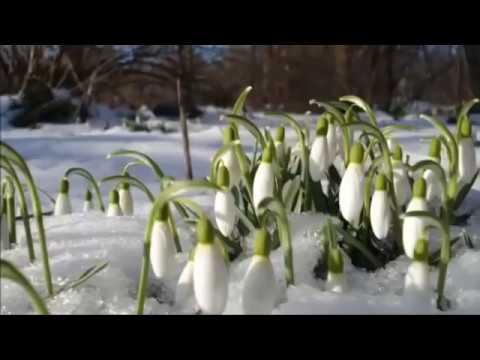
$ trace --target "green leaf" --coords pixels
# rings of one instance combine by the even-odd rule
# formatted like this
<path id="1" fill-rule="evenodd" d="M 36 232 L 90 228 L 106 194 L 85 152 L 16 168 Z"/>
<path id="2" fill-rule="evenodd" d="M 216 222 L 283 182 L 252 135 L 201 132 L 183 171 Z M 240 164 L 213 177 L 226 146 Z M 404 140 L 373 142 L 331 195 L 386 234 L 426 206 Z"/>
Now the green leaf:
<path id="1" fill-rule="evenodd" d="M 340 226 L 335 224 L 333 226 L 339 234 L 343 237 L 343 241 L 349 245 L 354 247 L 361 252 L 366 259 L 373 265 L 377 268 L 382 268 L 383 264 L 368 250 L 369 249 Z"/>
<path id="2" fill-rule="evenodd" d="M 445 124 L 436 118 L 431 116 L 421 115 L 420 117 L 428 122 L 437 129 L 441 136 L 445 137 L 449 146 L 452 157 L 452 161 L 450 164 L 450 175 L 456 173 L 458 165 L 459 158 L 458 151 L 458 146 L 454 136 L 448 129 Z"/>
<path id="3" fill-rule="evenodd" d="M 154 172 L 156 176 L 159 181 L 164 177 L 164 173 L 159 166 L 155 161 L 145 154 L 137 151 L 129 150 L 122 150 L 111 153 L 107 157 L 107 159 L 111 159 L 117 157 L 124 157 L 131 158 L 136 160 L 140 163 L 150 168 Z"/>
<path id="4" fill-rule="evenodd" d="M 387 138 L 393 133 L 397 131 L 415 131 L 416 129 L 415 127 L 408 125 L 396 124 L 398 125 L 393 125 L 387 126 L 382 129 L 382 131 L 385 137 Z"/>
<path id="5" fill-rule="evenodd" d="M 475 175 L 472 179 L 471 182 L 463 187 L 458 194 L 455 200 L 453 208 L 454 210 L 458 210 L 461 206 L 464 201 L 474 185 L 479 175 L 480 171 L 480 170 L 478 170 Z"/>
<path id="6" fill-rule="evenodd" d="M 340 101 L 345 102 L 352 103 L 354 104 L 365 112 L 366 112 L 369 118 L 372 125 L 376 127 L 378 127 L 378 125 L 376 117 L 373 111 L 369 105 L 362 99 L 356 96 L 345 96 L 341 98 L 340 97 Z"/>
<path id="7" fill-rule="evenodd" d="M 122 183 L 127 183 L 137 188 L 143 192 L 149 199 L 152 203 L 154 202 L 155 198 L 154 196 L 145 184 L 139 179 L 135 177 L 131 176 L 124 176 L 119 175 L 115 176 L 112 176 L 104 178 L 100 182 L 101 184 L 111 182 L 117 182 L 119 186 Z"/>
<path id="8" fill-rule="evenodd" d="M 72 290 L 79 287 L 86 282 L 109 266 L 108 262 L 102 264 L 94 266 L 95 267 L 90 268 L 81 275 L 78 279 L 68 283 L 60 289 L 57 293 L 57 295 L 63 292 L 67 291 Z"/>
<path id="9" fill-rule="evenodd" d="M 81 168 L 72 168 L 68 170 L 67 170 L 64 176 L 68 178 L 72 175 L 76 175 L 82 177 L 87 180 L 87 181 L 95 191 L 98 203 L 100 208 L 102 212 L 105 212 L 105 208 L 104 204 L 99 187 L 98 186 L 97 182 L 94 177 L 90 172 L 85 169 Z"/>
<path id="10" fill-rule="evenodd" d="M 249 95 L 253 89 L 253 87 L 249 86 L 243 91 L 237 100 L 233 108 L 233 114 L 237 115 L 241 115 L 243 111 L 244 107 L 244 105 Z"/>
<path id="11" fill-rule="evenodd" d="M 457 133 L 459 133 L 459 129 L 461 122 L 461 121 L 464 117 L 468 116 L 468 114 L 475 105 L 480 102 L 480 99 L 476 98 L 464 104 L 458 116 L 457 121 Z"/>
<path id="12" fill-rule="evenodd" d="M 255 138 L 257 142 L 261 145 L 262 149 L 265 149 L 266 145 L 266 142 L 261 132 L 257 126 L 251 121 L 245 117 L 233 114 L 228 114 L 227 117 L 238 126 L 242 126 L 243 127 Z"/>
<path id="13" fill-rule="evenodd" d="M 296 176 L 294 179 L 287 181 L 287 182 L 284 186 L 282 193 L 283 193 L 283 200 L 285 204 L 286 209 L 290 210 L 293 209 L 294 201 L 299 191 L 301 184 L 301 180 L 300 176 Z"/>
<path id="14" fill-rule="evenodd" d="M 0 278 L 4 278 L 12 281 L 23 288 L 23 289 L 28 295 L 37 313 L 41 315 L 49 315 L 48 310 L 44 302 L 41 297 L 26 277 L 12 264 L 5 260 L 0 259 Z"/>
<path id="15" fill-rule="evenodd" d="M 278 226 L 280 240 L 284 257 L 285 277 L 287 286 L 295 285 L 293 257 L 293 252 L 290 228 L 286 211 L 280 199 L 267 198 L 259 204 L 260 209 L 269 210 L 275 214 L 277 218 L 277 228 Z"/>

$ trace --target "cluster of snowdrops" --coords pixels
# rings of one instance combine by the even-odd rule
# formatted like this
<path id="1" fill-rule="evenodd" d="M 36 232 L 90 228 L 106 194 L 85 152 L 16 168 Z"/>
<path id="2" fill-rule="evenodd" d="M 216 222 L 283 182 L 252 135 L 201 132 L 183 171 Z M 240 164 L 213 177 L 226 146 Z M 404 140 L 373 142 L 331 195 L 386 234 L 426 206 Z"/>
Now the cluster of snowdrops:
<path id="1" fill-rule="evenodd" d="M 449 301 L 443 292 L 453 243 L 450 229 L 451 225 L 464 225 L 471 214 L 458 214 L 462 204 L 478 176 L 471 122 L 468 113 L 478 99 L 465 104 L 458 116 L 456 133 L 452 133 L 441 121 L 429 116 L 421 117 L 437 129 L 438 135 L 430 140 L 430 148 L 425 160 L 412 165 L 393 135 L 397 130 L 414 130 L 405 125 L 393 125 L 381 128 L 370 106 L 359 97 L 349 96 L 332 103 L 313 101 L 309 104 L 323 110 L 312 134 L 310 124 L 301 123 L 288 114 L 271 112 L 285 123 L 274 131 L 260 129 L 242 112 L 251 88 L 247 88 L 240 96 L 231 113 L 225 114 L 228 124 L 224 132 L 224 144 L 212 158 L 210 176 L 204 180 L 178 181 L 165 175 L 158 164 L 145 154 L 132 150 L 117 151 L 107 157 L 121 157 L 130 160 L 119 174 L 98 181 L 85 169 L 69 169 L 62 180 L 53 215 L 62 216 L 72 212 L 69 196 L 69 177 L 78 174 L 88 181 L 83 212 L 102 210 L 108 217 L 134 216 L 134 203 L 130 187 L 138 188 L 152 201 L 152 208 L 145 233 L 143 262 L 137 292 L 138 314 L 143 314 L 149 279 L 150 269 L 159 281 L 170 279 L 175 271 L 175 255 L 183 251 L 176 224 L 181 220 L 193 229 L 197 240 L 176 286 L 174 302 L 178 305 L 193 300 L 201 314 L 223 314 L 226 308 L 229 288 L 229 265 L 238 258 L 254 252 L 243 283 L 242 303 L 244 314 L 271 314 L 277 304 L 278 284 L 270 258 L 271 251 L 281 249 L 284 259 L 285 286 L 296 285 L 289 214 L 319 212 L 327 218 L 322 231 L 318 276 L 325 280 L 327 291 L 341 293 L 349 291 L 348 280 L 344 274 L 343 257 L 348 255 L 356 266 L 375 271 L 403 254 L 412 260 L 405 277 L 405 294 L 428 298 L 433 291 L 437 291 L 437 308 L 448 311 Z M 1 167 L 6 173 L 2 188 L 2 238 L 3 250 L 15 246 L 15 193 L 23 222 L 30 261 L 36 262 L 24 189 L 28 189 L 32 198 L 33 216 L 36 220 L 47 291 L 50 298 L 65 290 L 79 286 L 107 266 L 106 264 L 90 269 L 77 280 L 55 292 L 52 282 L 39 191 L 25 161 L 13 148 L 2 142 Z M 41 313 L 48 313 L 43 299 L 14 265 L 2 260 L 1 275 L 22 285 L 29 294 L 36 309 Z M 134 166 L 147 166 L 155 173 L 160 185 L 160 194 L 156 197 L 144 183 L 128 171 Z M 211 192 L 215 195 L 213 222 L 197 203 L 187 197 L 195 192 Z M 247 155 L 240 137 L 240 128 L 244 128 L 255 140 L 255 151 Z M 99 184 L 114 183 L 107 209 L 103 203 Z M 433 254 L 429 246 L 433 228 L 441 235 L 441 249 Z M 437 288 L 430 289 L 430 265 L 439 266 Z M 286 143 L 286 127 L 294 130 L 297 140 L 293 147 Z M 26 187 L 19 180 L 24 176 Z"/>

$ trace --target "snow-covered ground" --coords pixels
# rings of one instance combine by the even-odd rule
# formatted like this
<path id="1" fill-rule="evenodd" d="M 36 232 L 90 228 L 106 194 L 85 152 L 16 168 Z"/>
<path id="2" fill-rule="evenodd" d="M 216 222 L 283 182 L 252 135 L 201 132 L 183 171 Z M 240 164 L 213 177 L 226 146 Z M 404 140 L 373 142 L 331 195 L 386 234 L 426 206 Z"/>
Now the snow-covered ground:
<path id="1" fill-rule="evenodd" d="M 90 267 L 109 260 L 110 266 L 78 289 L 65 293 L 46 303 L 52 314 L 134 314 L 136 309 L 136 294 L 141 263 L 143 237 L 150 204 L 143 194 L 132 188 L 135 199 L 136 216 L 132 218 L 108 219 L 101 213 L 81 214 L 85 189 L 84 179 L 72 177 L 71 194 L 75 215 L 46 219 L 47 237 L 54 283 L 57 287 L 77 277 Z M 283 258 L 280 249 L 271 255 L 279 285 L 278 305 L 273 314 L 435 314 L 434 293 L 430 301 L 419 302 L 401 295 L 408 261 L 402 257 L 377 273 L 367 273 L 353 268 L 346 259 L 346 273 L 352 289 L 349 294 L 337 295 L 323 291 L 324 283 L 314 278 L 313 271 L 319 255 L 319 232 L 325 219 L 322 215 L 295 215 L 290 218 L 292 227 L 295 271 L 297 285 L 285 291 L 283 280 Z M 106 160 L 107 153 L 122 149 L 129 149 L 144 152 L 156 160 L 166 174 L 182 180 L 185 173 L 181 133 L 131 133 L 120 126 L 104 131 L 83 125 L 45 125 L 39 130 L 2 128 L 1 138 L 20 152 L 28 162 L 38 185 L 52 195 L 56 195 L 60 180 L 69 167 L 82 167 L 88 169 L 99 179 L 118 174 L 127 161 L 120 159 Z M 468 228 L 477 250 L 468 250 L 460 245 L 449 268 L 446 295 L 453 303 L 451 314 L 480 314 L 480 243 L 478 239 L 480 212 L 477 212 Z M 190 124 L 190 139 L 194 174 L 196 178 L 206 177 L 209 173 L 211 158 L 222 144 L 222 123 L 217 122 L 221 110 L 208 107 L 205 119 Z M 397 138 L 414 161 L 426 158 L 428 143 L 421 140 L 436 133 L 429 125 L 411 117 L 403 122 L 419 127 L 416 132 L 399 132 Z M 21 289 L 10 282 L 1 280 L 1 314 L 31 314 L 33 310 Z M 1 257 L 17 265 L 44 295 L 45 289 L 41 264 L 29 265 L 25 245 L 21 239 L 19 248 L 2 252 Z M 174 309 L 167 303 L 171 295 L 151 276 L 149 294 L 145 309 L 146 314 L 194 313 L 193 308 Z M 247 255 L 231 265 L 229 300 L 225 314 L 242 314 L 240 291 L 249 260 Z M 137 167 L 131 170 L 131 175 L 140 177 L 154 193 L 158 194 L 158 185 L 149 169 Z M 465 206 L 471 208 L 480 205 L 480 181 L 476 182 Z M 186 251 L 191 247 L 194 237 L 188 227 L 180 225 L 181 242 Z M 258 113 L 254 120 L 260 125 L 273 127 L 279 124 L 277 120 Z M 204 195 L 195 199 L 210 212 L 213 206 L 213 196 Z M 241 137 L 247 151 L 253 151 L 254 144 L 250 135 L 242 129 Z M 175 283 L 187 260 L 186 255 L 178 255 L 177 260 L 177 277 L 171 281 Z M 293 146 L 295 139 L 295 133 L 287 131 L 287 141 Z M 385 116 L 380 116 L 381 124 L 387 124 L 392 121 Z M 432 269 L 431 280 L 434 288 L 436 280 L 436 271 Z M 102 191 L 106 202 L 109 189 L 104 187 Z M 52 210 L 52 205 L 45 201 L 44 210 Z M 304 122 L 315 117 L 296 116 Z M 462 229 L 452 229 L 456 235 Z M 37 229 L 33 226 L 34 238 Z"/>

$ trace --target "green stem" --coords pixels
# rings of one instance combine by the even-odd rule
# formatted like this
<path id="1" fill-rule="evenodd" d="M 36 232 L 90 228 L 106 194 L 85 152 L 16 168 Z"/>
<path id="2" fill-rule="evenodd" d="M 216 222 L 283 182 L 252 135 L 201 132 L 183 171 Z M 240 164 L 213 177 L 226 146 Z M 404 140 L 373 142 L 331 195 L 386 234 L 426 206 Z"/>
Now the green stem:
<path id="1" fill-rule="evenodd" d="M 17 175 L 15 170 L 9 161 L 6 157 L 0 157 L 0 167 L 2 168 L 10 175 L 13 182 L 14 183 L 20 206 L 21 213 L 24 226 L 29 259 L 32 264 L 36 260 L 35 255 L 31 230 L 28 211 L 24 192 L 23 187 Z"/>
<path id="2" fill-rule="evenodd" d="M 8 158 L 12 157 L 21 164 L 19 168 L 24 175 L 31 195 L 33 207 L 33 211 L 36 221 L 38 230 L 39 240 L 42 257 L 44 276 L 49 297 L 53 297 L 54 293 L 51 273 L 45 232 L 42 213 L 42 208 L 38 192 L 32 175 L 26 163 L 20 155 L 15 150 L 5 143 L 0 141 L 0 148 L 5 151 Z"/>
<path id="3" fill-rule="evenodd" d="M 10 176 L 6 178 L 8 184 L 7 188 L 6 197 L 7 222 L 7 224 L 9 235 L 9 240 L 10 244 L 16 245 L 17 243 L 16 225 L 15 212 L 16 208 L 15 207 L 15 196 L 14 192 L 13 183 Z"/>

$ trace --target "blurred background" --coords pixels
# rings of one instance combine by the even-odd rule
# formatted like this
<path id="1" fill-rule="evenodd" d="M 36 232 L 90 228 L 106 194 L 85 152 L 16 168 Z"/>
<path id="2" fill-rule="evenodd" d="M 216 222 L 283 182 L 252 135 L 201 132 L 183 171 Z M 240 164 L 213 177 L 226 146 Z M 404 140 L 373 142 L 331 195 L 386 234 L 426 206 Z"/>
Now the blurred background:
<path id="1" fill-rule="evenodd" d="M 301 113 L 309 110 L 308 101 L 313 98 L 320 100 L 335 100 L 341 96 L 355 94 L 370 102 L 378 110 L 386 112 L 396 119 L 407 113 L 428 112 L 450 118 L 463 102 L 480 96 L 480 45 L 225 45 L 0 45 L 0 115 L 13 127 L 34 127 L 43 122 L 87 122 L 101 111 L 134 120 L 140 116 L 178 117 L 177 96 L 177 80 L 181 79 L 184 106 L 190 118 L 201 116 L 203 106 L 230 107 L 243 88 L 251 84 L 255 90 L 249 100 L 249 107 L 253 110 L 273 109 Z"/>

